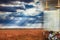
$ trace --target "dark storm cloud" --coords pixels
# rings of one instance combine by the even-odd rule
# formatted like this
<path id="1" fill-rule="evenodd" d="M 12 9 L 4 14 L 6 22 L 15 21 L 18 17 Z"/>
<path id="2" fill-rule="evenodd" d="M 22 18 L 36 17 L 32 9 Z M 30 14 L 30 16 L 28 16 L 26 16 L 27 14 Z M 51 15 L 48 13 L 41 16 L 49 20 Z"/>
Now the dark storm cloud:
<path id="1" fill-rule="evenodd" d="M 30 3 L 28 2 L 33 2 L 35 0 L 21 0 L 19 1 L 27 2 Z"/>
<path id="2" fill-rule="evenodd" d="M 28 2 L 33 2 L 33 0 L 0 0 L 0 3 L 9 3 L 13 1 L 20 1 L 30 3 Z"/>
<path id="3" fill-rule="evenodd" d="M 9 0 L 0 0 L 0 3 L 9 3 L 11 1 Z"/>
<path id="4" fill-rule="evenodd" d="M 0 11 L 7 12 L 16 12 L 16 9 L 11 7 L 0 7 Z"/>
<path id="5" fill-rule="evenodd" d="M 17 9 L 25 10 L 23 9 L 25 8 L 19 7 L 0 7 L 0 11 L 7 12 L 16 12 Z"/>

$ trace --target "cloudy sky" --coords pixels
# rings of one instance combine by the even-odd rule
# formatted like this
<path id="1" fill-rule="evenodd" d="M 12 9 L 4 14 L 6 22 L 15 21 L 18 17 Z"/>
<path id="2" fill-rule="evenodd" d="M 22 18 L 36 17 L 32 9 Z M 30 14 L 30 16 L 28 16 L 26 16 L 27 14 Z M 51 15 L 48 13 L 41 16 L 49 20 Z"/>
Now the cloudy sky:
<path id="1" fill-rule="evenodd" d="M 8 3 L 14 1 L 21 1 L 29 3 L 29 2 L 33 2 L 35 0 L 0 0 L 0 3 Z"/>
<path id="2" fill-rule="evenodd" d="M 14 24 L 16 26 L 16 25 L 24 26 L 27 25 L 27 27 L 36 27 L 39 28 L 39 27 L 42 27 L 43 19 L 42 17 L 43 17 L 44 13 L 43 13 L 43 6 L 42 6 L 42 2 L 38 0 L 37 1 L 33 1 L 33 0 L 21 0 L 21 1 L 15 1 L 13 0 L 12 2 L 11 0 L 8 1 L 8 0 L 1 0 L 0 2 L 2 3 L 0 3 L 0 10 L 2 15 L 0 15 L 2 17 L 2 19 L 0 18 L 1 20 L 0 20 L 0 23 L 2 23 L 4 25 L 4 22 L 6 24 L 7 23 L 8 26 L 9 24 Z M 10 17 L 9 15 L 13 15 L 13 17 Z M 5 12 L 4 14 L 2 14 L 2 12 Z M 21 19 L 21 20 L 18 20 L 18 19 Z M 11 14 L 9 14 L 11 12 Z M 6 18 L 8 16 L 8 18 Z M 3 20 L 2 22 L 1 20 Z M 9 22 L 8 24 L 7 22 Z M 18 22 L 18 24 L 16 24 Z M 37 25 L 39 26 L 37 27 Z M 10 19 L 10 18 L 12 18 Z M 11 20 L 11 19 L 13 19 Z M 10 22 L 10 21 L 12 21 Z M 15 14 L 16 13 L 16 14 Z M 2 16 L 3 15 L 3 16 Z M 18 16 L 17 15 L 18 15 Z M 15 17 L 16 16 L 16 17 Z M 14 27 L 13 28 L 14 28 Z"/>

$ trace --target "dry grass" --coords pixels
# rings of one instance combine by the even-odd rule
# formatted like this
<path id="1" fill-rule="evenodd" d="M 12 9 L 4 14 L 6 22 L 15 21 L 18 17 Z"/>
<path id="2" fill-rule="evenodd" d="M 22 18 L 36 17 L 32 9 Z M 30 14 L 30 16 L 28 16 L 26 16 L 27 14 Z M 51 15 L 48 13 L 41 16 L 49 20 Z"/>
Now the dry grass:
<path id="1" fill-rule="evenodd" d="M 0 30 L 0 40 L 44 40 L 44 35 L 43 34 L 44 30 L 38 29 L 22 29 L 24 30 L 20 29 L 22 30 Z"/>

